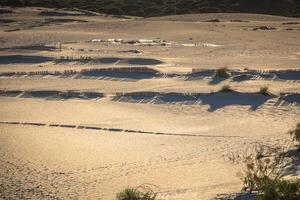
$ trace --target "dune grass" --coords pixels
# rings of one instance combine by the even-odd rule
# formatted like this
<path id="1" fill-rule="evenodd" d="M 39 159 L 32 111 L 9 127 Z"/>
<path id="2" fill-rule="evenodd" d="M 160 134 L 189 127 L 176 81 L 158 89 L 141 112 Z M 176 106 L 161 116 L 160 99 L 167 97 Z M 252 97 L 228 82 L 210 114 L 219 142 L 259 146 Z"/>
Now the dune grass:
<path id="1" fill-rule="evenodd" d="M 299 178 L 288 180 L 283 179 L 284 173 L 284 168 L 282 167 L 286 161 L 285 159 L 286 153 L 279 150 L 275 148 L 271 148 L 271 152 L 273 156 L 267 155 L 266 152 L 262 152 L 265 150 L 257 150 L 256 155 L 247 157 L 245 161 L 246 167 L 245 174 L 242 180 L 244 185 L 243 190 L 253 194 L 255 196 L 254 200 L 300 200 L 300 180 Z"/>
<path id="2" fill-rule="evenodd" d="M 223 85 L 222 88 L 217 92 L 229 93 L 230 92 L 234 92 L 234 91 L 231 87 L 230 85 Z"/>
<path id="3" fill-rule="evenodd" d="M 216 75 L 215 76 L 219 78 L 229 78 L 230 76 L 229 70 L 225 67 L 221 68 L 220 68 L 216 70 Z"/>
<path id="4" fill-rule="evenodd" d="M 260 94 L 267 96 L 269 95 L 269 88 L 267 87 L 261 87 L 259 91 Z"/>
<path id="5" fill-rule="evenodd" d="M 136 187 L 128 187 L 118 193 L 116 197 L 116 200 L 157 200 L 157 192 L 154 191 L 151 186 L 153 186 L 148 184 L 144 184 Z"/>

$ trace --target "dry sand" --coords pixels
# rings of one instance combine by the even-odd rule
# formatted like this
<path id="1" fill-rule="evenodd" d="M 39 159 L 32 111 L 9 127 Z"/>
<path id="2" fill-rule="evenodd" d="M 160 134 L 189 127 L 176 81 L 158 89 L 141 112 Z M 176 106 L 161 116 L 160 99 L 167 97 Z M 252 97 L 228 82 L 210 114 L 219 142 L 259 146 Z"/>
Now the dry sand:
<path id="1" fill-rule="evenodd" d="M 299 19 L 273 16 L 240 14 L 217 14 L 173 16 L 143 19 L 139 18 L 118 18 L 104 15 L 94 16 L 81 15 L 77 16 L 45 16 L 40 14 L 43 8 L 14 9 L 14 13 L 0 15 L 0 106 L 0 199 L 114 199 L 117 192 L 126 187 L 148 183 L 157 185 L 160 199 L 172 199 L 207 200 L 215 198 L 218 194 L 239 192 L 242 187 L 241 176 L 243 165 L 230 163 L 226 157 L 232 153 L 245 154 L 254 151 L 257 145 L 285 146 L 294 144 L 286 133 L 299 122 L 300 108 L 300 56 Z M 213 69 L 228 67 L 232 76 L 225 80 L 214 77 Z M 227 83 L 238 92 L 228 93 L 215 92 Z M 267 86 L 274 95 L 266 96 L 257 93 L 262 86 Z M 274 26 L 275 30 L 252 30 L 263 25 Z M 299 177 L 299 169 L 289 175 Z M 133 71 L 132 67 L 141 68 L 140 72 Z M 98 71 L 105 68 L 111 68 L 108 72 Z M 217 18 L 221 22 L 206 22 Z M 91 68 L 99 69 L 89 72 L 83 71 Z"/>

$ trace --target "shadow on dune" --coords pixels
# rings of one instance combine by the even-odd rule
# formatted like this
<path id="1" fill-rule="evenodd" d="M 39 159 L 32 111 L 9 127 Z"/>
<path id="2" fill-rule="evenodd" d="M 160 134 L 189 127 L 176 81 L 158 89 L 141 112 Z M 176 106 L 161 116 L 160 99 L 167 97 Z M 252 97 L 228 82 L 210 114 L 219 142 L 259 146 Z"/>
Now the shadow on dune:
<path id="1" fill-rule="evenodd" d="M 229 77 L 228 78 L 224 78 L 216 76 L 216 71 L 214 70 L 202 70 L 204 71 L 194 72 L 188 75 L 188 78 L 185 80 L 201 80 L 207 78 L 209 78 L 210 79 L 209 84 L 211 85 L 215 85 L 220 83 L 228 79 Z"/>
<path id="2" fill-rule="evenodd" d="M 0 56 L 0 64 L 36 64 L 46 62 L 53 61 L 53 58 L 49 57 L 39 56 L 35 56 L 17 55 L 8 55 L 6 56 Z"/>
<path id="3" fill-rule="evenodd" d="M 289 70 L 269 71 L 265 71 L 249 70 L 245 71 L 233 70 L 230 71 L 231 76 L 227 78 L 217 77 L 214 70 L 204 70 L 197 72 L 193 72 L 187 75 L 187 79 L 185 80 L 197 80 L 206 79 L 206 78 L 210 79 L 209 84 L 211 85 L 215 85 L 221 83 L 222 81 L 229 80 L 233 82 L 240 82 L 244 81 L 260 79 L 267 80 L 274 80 L 295 81 L 299 81 L 300 79 L 300 71 L 298 70 Z"/>
<path id="4" fill-rule="evenodd" d="M 256 79 L 273 80 L 279 79 L 280 80 L 300 80 L 300 71 L 292 70 L 286 70 L 288 71 L 283 70 L 282 71 L 270 72 L 261 72 L 251 71 L 243 73 L 244 72 L 236 72 L 232 79 L 232 81 L 236 82 L 240 82 L 250 80 Z"/>
<path id="5" fill-rule="evenodd" d="M 226 78 L 221 78 L 214 76 L 210 82 L 208 83 L 211 85 L 215 85 L 220 83 L 228 79 Z"/>
<path id="6" fill-rule="evenodd" d="M 145 79 L 149 79 L 154 78 L 159 76 L 154 73 L 150 73 L 136 72 L 123 72 L 109 71 L 105 72 L 104 70 L 103 72 L 97 71 L 99 72 L 95 71 L 96 72 L 90 71 L 92 72 L 85 72 L 81 73 L 79 77 L 76 78 L 89 77 L 105 77 L 109 78 L 126 79 L 138 80 Z"/>
<path id="7" fill-rule="evenodd" d="M 244 72 L 234 71 L 231 72 L 232 76 L 231 81 L 235 82 L 239 82 L 251 80 L 258 79 L 272 80 L 277 78 L 275 73 L 263 72 L 248 71 Z"/>
<path id="8" fill-rule="evenodd" d="M 215 74 L 215 71 L 213 70 L 202 70 L 204 71 L 196 72 L 192 72 L 190 75 L 189 73 L 186 80 L 200 80 L 211 77 Z"/>
<path id="9" fill-rule="evenodd" d="M 294 94 L 286 94 L 280 97 L 276 103 L 275 105 L 278 106 L 283 105 L 296 104 L 300 104 L 300 94 L 296 94 L 298 93 Z"/>
<path id="10" fill-rule="evenodd" d="M 128 64 L 133 65 L 155 65 L 162 64 L 163 62 L 159 60 L 155 59 L 145 58 L 128 58 L 130 59 L 126 59 L 128 60 Z"/>
<path id="11" fill-rule="evenodd" d="M 59 95 L 59 91 L 53 91 L 55 90 L 51 91 L 50 90 L 48 91 L 29 91 L 24 93 L 21 97 L 26 98 L 42 98 L 57 97 L 57 99 Z"/>
<path id="12" fill-rule="evenodd" d="M 202 104 L 206 104 L 210 106 L 211 107 L 207 110 L 212 112 L 227 106 L 236 106 L 234 105 L 243 106 L 250 106 L 250 110 L 254 111 L 256 110 L 268 100 L 272 97 L 270 97 L 254 93 L 245 93 L 231 92 L 227 93 L 219 92 L 217 93 L 213 93 L 213 94 L 200 97 Z"/>
<path id="13" fill-rule="evenodd" d="M 20 91 L 16 90 L 14 91 L 0 91 L 0 96 L 12 97 L 27 98 L 38 98 L 48 100 L 65 100 L 74 99 L 91 100 L 101 98 L 105 95 L 103 93 L 95 92 L 89 92 L 69 91 L 61 91 L 51 90 L 31 91 Z"/>
<path id="14" fill-rule="evenodd" d="M 277 77 L 278 78 L 284 80 L 300 80 L 300 71 L 280 71 L 275 73 Z"/>
<path id="15" fill-rule="evenodd" d="M 16 97 L 22 93 L 22 91 L 20 90 L 12 90 L 8 91 L 0 91 L 0 96 L 12 97 Z"/>
<path id="16" fill-rule="evenodd" d="M 135 103 L 140 103 L 163 104 L 174 104 L 178 103 L 184 105 L 189 105 L 198 104 L 209 105 L 208 111 L 213 112 L 219 109 L 223 108 L 227 106 L 250 106 L 250 110 L 254 111 L 256 110 L 272 97 L 270 97 L 254 93 L 246 93 L 230 92 L 226 93 L 220 92 L 209 94 L 192 94 L 170 93 L 165 93 L 143 92 L 145 93 L 127 94 L 118 96 L 112 99 L 115 101 Z"/>

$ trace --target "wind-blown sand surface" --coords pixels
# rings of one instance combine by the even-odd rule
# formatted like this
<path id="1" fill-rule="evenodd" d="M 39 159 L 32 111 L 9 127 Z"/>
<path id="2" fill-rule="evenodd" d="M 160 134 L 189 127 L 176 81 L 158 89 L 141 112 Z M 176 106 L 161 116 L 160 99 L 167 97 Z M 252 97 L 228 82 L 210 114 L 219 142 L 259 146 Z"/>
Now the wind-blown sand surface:
<path id="1" fill-rule="evenodd" d="M 299 19 L 273 16 L 246 14 L 213 14 L 159 17 L 146 19 L 130 17 L 126 19 L 101 15 L 97 16 L 56 14 L 57 10 L 50 16 L 44 16 L 43 11 L 53 9 L 35 8 L 19 8 L 12 13 L 0 15 L 0 36 L 0 199 L 114 199 L 117 192 L 128 186 L 135 186 L 147 183 L 157 185 L 160 199 L 173 199 L 206 200 L 215 198 L 218 194 L 239 192 L 242 187 L 241 175 L 243 164 L 233 164 L 226 158 L 232 153 L 245 154 L 254 152 L 258 145 L 281 146 L 295 145 L 287 133 L 299 121 L 300 109 L 300 58 Z M 215 77 L 215 69 L 229 67 L 230 77 L 225 79 Z M 264 86 L 269 87 L 271 95 L 262 95 L 257 92 Z M 217 92 L 227 83 L 235 92 Z M 253 30 L 264 25 L 273 26 L 275 30 Z M 291 172 L 290 176 L 299 177 L 299 166 L 295 166 L 298 170 Z M 207 22 L 213 20 L 218 18 L 220 22 Z"/>

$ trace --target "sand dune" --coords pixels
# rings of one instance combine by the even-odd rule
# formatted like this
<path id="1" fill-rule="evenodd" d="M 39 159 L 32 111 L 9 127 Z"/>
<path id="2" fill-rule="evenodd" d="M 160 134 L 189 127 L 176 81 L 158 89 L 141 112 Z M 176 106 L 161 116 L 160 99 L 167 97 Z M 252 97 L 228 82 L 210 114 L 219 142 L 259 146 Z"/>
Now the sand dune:
<path id="1" fill-rule="evenodd" d="M 299 121 L 300 109 L 300 60 L 299 19 L 276 16 L 249 14 L 207 14 L 145 18 L 108 16 L 87 11 L 43 8 L 6 8 L 7 12 L 0 14 L 0 163 L 0 199 L 115 199 L 116 193 L 126 187 L 149 183 L 157 186 L 159 199 L 188 200 L 209 200 L 226 196 L 236 196 L 242 187 L 241 176 L 244 163 L 231 163 L 227 157 L 232 154 L 245 155 L 253 153 L 259 145 L 275 147 L 296 146 L 287 133 Z M 297 159 L 287 168 L 286 177 L 299 177 L 300 165 Z M 218 68 L 227 67 L 225 78 L 218 75 Z M 228 91 L 224 91 L 224 85 L 229 85 Z"/>

